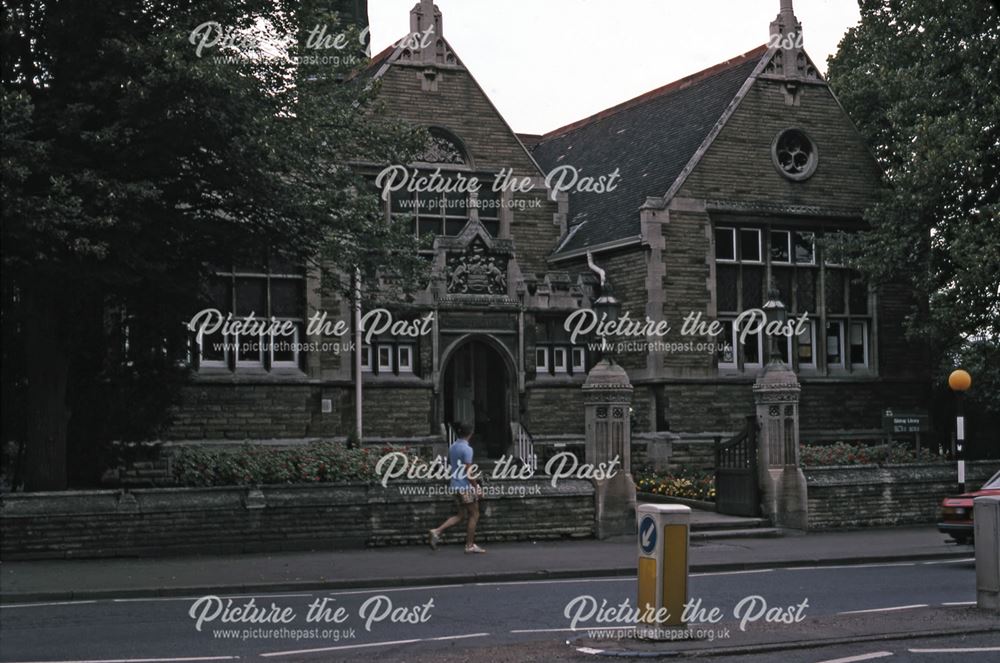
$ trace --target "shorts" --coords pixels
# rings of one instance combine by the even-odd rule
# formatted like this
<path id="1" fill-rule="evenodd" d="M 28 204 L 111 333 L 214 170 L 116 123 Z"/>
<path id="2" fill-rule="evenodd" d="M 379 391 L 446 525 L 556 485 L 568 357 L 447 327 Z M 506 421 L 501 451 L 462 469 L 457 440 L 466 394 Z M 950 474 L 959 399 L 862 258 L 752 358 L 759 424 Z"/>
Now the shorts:
<path id="1" fill-rule="evenodd" d="M 459 489 L 454 495 L 459 506 L 463 506 L 476 503 L 479 498 L 477 491 L 471 488 L 467 489 Z"/>

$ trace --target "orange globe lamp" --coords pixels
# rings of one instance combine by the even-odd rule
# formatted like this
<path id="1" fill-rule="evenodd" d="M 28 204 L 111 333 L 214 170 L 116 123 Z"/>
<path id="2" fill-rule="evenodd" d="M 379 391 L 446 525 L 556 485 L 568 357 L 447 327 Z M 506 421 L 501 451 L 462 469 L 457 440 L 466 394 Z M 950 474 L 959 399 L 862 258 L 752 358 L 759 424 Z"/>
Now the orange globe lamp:
<path id="1" fill-rule="evenodd" d="M 948 380 L 948 384 L 951 389 L 956 392 L 965 392 L 971 387 L 972 379 L 969 373 L 962 369 L 957 369 L 950 374 Z"/>

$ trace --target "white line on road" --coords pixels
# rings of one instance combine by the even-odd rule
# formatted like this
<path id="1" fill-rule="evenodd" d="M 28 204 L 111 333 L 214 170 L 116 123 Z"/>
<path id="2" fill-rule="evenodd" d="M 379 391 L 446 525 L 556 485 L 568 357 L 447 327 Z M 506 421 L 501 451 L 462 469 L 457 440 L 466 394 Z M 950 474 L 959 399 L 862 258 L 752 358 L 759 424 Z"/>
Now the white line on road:
<path id="1" fill-rule="evenodd" d="M 1000 652 L 1000 647 L 976 647 L 972 648 L 914 648 L 907 650 L 912 653 L 968 653 L 991 652 Z"/>
<path id="2" fill-rule="evenodd" d="M 919 608 L 930 607 L 926 604 L 912 604 L 914 605 L 896 606 L 892 607 L 868 609 L 862 610 L 846 611 L 837 613 L 838 615 L 857 614 L 882 612 L 897 611 Z"/>
<path id="3" fill-rule="evenodd" d="M 853 656 L 828 660 L 819 662 L 820 663 L 852 663 L 886 657 L 894 655 L 892 652 L 884 651 L 874 652 Z"/>
<path id="4" fill-rule="evenodd" d="M 383 646 L 389 646 L 415 643 L 422 641 L 419 639 L 409 639 L 405 640 L 389 641 L 372 643 L 349 645 L 310 649 L 263 653 L 260 654 L 261 657 L 270 657 L 289 656 L 303 654 L 327 652 L 350 649 L 367 648 Z"/>
<path id="5" fill-rule="evenodd" d="M 768 569 L 758 569 L 734 571 L 716 572 L 695 573 L 689 574 L 693 577 L 716 576 L 766 573 L 774 571 L 774 569 L 766 568 Z"/>
<path id="6" fill-rule="evenodd" d="M 589 582 L 635 582 L 636 578 L 633 576 L 622 576 L 624 577 L 601 578 L 560 579 L 499 582 L 477 582 L 473 586 L 515 585 L 555 584 L 591 583 Z"/>
<path id="7" fill-rule="evenodd" d="M 132 598 L 124 598 L 110 599 L 115 603 L 138 602 L 186 601 L 193 601 L 202 597 L 190 596 L 183 597 L 164 597 Z M 259 593 L 257 594 L 221 595 L 218 598 L 255 598 L 259 597 L 276 598 L 309 597 L 314 595 L 310 593 L 280 594 Z"/>
<path id="8" fill-rule="evenodd" d="M 428 640 L 435 641 L 452 640 L 485 637 L 491 635 L 488 633 L 474 633 L 472 634 L 461 635 L 453 636 L 444 636 L 428 638 Z"/>
<path id="9" fill-rule="evenodd" d="M 941 604 L 944 606 L 959 606 L 976 605 L 977 602 L 973 601 L 969 601 L 965 602 L 945 602 Z"/>
<path id="10" fill-rule="evenodd" d="M 70 601 L 56 602 L 34 603 L 8 604 L 0 605 L 0 608 L 13 608 L 38 607 L 53 606 L 72 605 L 93 604 L 98 602 L 95 600 L 83 600 L 79 601 Z"/>
<path id="11" fill-rule="evenodd" d="M 840 569 L 874 568 L 895 567 L 915 566 L 916 562 L 903 562 L 899 563 L 882 563 L 860 564 L 821 565 L 811 566 L 802 566 L 788 567 L 784 569 L 789 571 L 804 570 L 817 570 Z"/>
<path id="12" fill-rule="evenodd" d="M 193 657 L 171 658 L 147 658 L 125 659 L 105 659 L 50 661 L 33 661 L 29 663 L 188 663 L 208 661 L 237 660 L 240 656 L 215 656 L 213 657 Z"/>
<path id="13" fill-rule="evenodd" d="M 395 588 L 354 590 L 336 591 L 326 592 L 327 595 L 335 596 L 342 595 L 353 595 L 373 593 L 382 593 L 408 591 L 413 591 L 462 587 L 465 585 L 459 584 L 448 584 L 446 585 L 432 585 L 412 587 L 403 587 Z"/>
<path id="14" fill-rule="evenodd" d="M 926 565 L 949 564 L 969 562 L 975 561 L 974 556 L 973 558 L 953 559 L 942 560 L 938 560 L 922 562 L 922 564 Z"/>
<path id="15" fill-rule="evenodd" d="M 94 604 L 107 602 L 116 603 L 162 602 L 173 601 L 195 601 L 201 596 L 184 596 L 182 597 L 145 597 L 104 599 L 51 602 L 29 603 L 0 604 L 0 609 L 15 608 L 57 606 Z M 218 596 L 222 598 L 234 598 L 264 597 L 275 598 L 308 597 L 314 596 L 310 593 L 280 594 L 257 593 L 255 594 L 228 594 Z M 380 590 L 384 592 L 393 590 Z"/>
<path id="16" fill-rule="evenodd" d="M 422 642 L 454 640 L 489 636 L 491 633 L 474 633 L 472 634 L 465 634 L 391 641 L 336 646 L 321 648 L 275 652 L 261 653 L 260 657 L 278 657 L 356 649 L 411 644 Z"/>
<path id="17" fill-rule="evenodd" d="M 626 625 L 610 627 L 594 627 L 568 628 L 521 629 L 510 630 L 510 634 L 550 633 L 561 632 L 580 632 L 584 631 L 588 632 L 599 631 L 621 631 L 625 629 L 634 629 L 636 625 Z"/>

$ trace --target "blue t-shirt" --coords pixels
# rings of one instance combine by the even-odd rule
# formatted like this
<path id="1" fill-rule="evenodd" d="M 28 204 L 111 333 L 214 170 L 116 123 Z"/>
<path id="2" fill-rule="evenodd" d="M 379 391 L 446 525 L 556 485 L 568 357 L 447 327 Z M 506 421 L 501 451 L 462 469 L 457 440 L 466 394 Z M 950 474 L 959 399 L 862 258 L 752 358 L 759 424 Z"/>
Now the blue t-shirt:
<path id="1" fill-rule="evenodd" d="M 450 487 L 455 490 L 460 490 L 467 489 L 471 487 L 468 477 L 469 467 L 473 460 L 473 451 L 467 440 L 463 439 L 456 439 L 451 445 L 449 449 Z"/>

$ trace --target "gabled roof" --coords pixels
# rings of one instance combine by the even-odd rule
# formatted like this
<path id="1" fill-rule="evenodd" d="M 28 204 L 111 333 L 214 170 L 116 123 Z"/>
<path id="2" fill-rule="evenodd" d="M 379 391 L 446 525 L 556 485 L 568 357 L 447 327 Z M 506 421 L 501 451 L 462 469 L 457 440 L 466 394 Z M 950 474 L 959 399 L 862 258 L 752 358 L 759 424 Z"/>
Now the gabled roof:
<path id="1" fill-rule="evenodd" d="M 640 236 L 640 209 L 649 196 L 664 196 L 714 128 L 767 52 L 766 45 L 547 134 L 532 149 L 532 154 L 546 172 L 562 165 L 571 165 L 579 170 L 581 177 L 609 175 L 619 168 L 619 181 L 615 190 L 603 193 L 571 193 L 569 197 L 569 232 L 555 253 L 560 254 Z"/>

